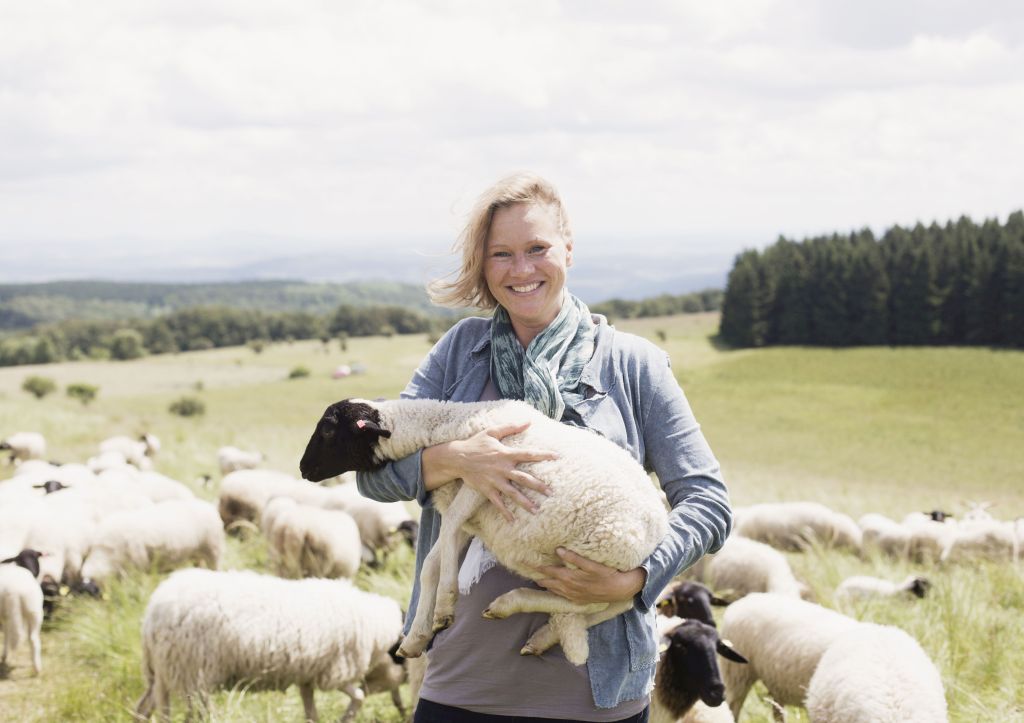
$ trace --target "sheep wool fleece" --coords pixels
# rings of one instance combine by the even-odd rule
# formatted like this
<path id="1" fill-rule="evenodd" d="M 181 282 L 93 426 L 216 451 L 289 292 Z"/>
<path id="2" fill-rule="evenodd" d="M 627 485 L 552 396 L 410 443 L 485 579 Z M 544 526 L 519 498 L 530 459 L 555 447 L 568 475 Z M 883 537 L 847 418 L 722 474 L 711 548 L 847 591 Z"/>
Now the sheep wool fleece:
<path id="1" fill-rule="evenodd" d="M 656 473 L 671 506 L 668 532 L 642 565 L 648 580 L 629 611 L 588 630 L 588 669 L 595 705 L 606 708 L 647 695 L 651 690 L 658 653 L 655 630 L 655 606 L 660 592 L 672 578 L 707 552 L 719 549 L 731 528 L 731 510 L 719 467 L 669 366 L 667 354 L 642 338 L 614 331 L 601 316 L 596 316 L 595 352 L 580 376 L 587 393 L 568 406 L 579 423 L 609 439 Z M 470 402 L 479 400 L 490 377 L 490 319 L 474 317 L 460 321 L 431 350 L 402 394 L 402 398 Z M 419 451 L 373 472 L 357 474 L 360 493 L 383 502 L 416 499 L 423 508 L 417 548 L 416 576 L 406 625 L 411 625 L 419 597 L 418 580 L 422 562 L 438 537 L 441 521 L 430 494 L 424 489 Z"/>

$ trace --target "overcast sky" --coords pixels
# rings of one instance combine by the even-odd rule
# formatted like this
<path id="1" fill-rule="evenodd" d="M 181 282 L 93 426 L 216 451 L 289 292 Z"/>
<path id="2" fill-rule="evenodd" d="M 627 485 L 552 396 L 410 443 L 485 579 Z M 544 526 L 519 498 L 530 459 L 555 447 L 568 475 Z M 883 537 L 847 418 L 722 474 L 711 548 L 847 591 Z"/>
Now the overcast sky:
<path id="1" fill-rule="evenodd" d="M 727 2 L 573 2 L 202 0 L 0 1 L 0 244 L 5 259 L 126 257 L 150 244 L 194 263 L 346 248 L 370 237 L 380 251 L 437 254 L 445 252 L 473 198 L 484 186 L 513 169 L 533 169 L 553 179 L 566 197 L 577 237 L 577 254 L 720 253 L 770 243 L 780 233 L 793 236 L 970 215 L 1004 217 L 1024 203 L 1024 2 L 742 0 Z"/>

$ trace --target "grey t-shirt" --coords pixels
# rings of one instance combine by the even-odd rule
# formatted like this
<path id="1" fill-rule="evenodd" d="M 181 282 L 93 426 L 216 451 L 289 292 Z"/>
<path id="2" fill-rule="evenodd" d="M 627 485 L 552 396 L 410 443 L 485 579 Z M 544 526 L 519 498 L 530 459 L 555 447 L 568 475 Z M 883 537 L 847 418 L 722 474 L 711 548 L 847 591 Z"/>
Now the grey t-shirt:
<path id="1" fill-rule="evenodd" d="M 499 564 L 484 573 L 468 593 L 458 598 L 453 626 L 436 635 L 428 655 L 429 663 L 420 696 L 433 702 L 493 715 L 527 716 L 598 722 L 618 721 L 639 714 L 648 704 L 648 698 L 624 702 L 613 708 L 598 708 L 594 703 L 586 665 L 574 666 L 565 659 L 560 646 L 555 646 L 540 656 L 523 656 L 518 653 L 531 634 L 547 622 L 549 615 L 541 613 L 520 613 L 503 620 L 486 620 L 480 615 L 497 596 L 518 587 L 540 588 L 536 584 L 511 572 Z M 480 400 L 498 399 L 497 391 L 490 380 Z"/>

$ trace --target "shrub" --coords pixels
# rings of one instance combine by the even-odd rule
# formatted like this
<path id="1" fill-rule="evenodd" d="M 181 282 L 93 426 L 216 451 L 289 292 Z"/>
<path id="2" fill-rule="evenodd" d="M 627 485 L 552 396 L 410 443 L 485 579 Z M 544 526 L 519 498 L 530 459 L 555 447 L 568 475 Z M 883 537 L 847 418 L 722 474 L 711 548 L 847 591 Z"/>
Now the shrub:
<path id="1" fill-rule="evenodd" d="M 254 353 L 259 354 L 263 352 L 266 346 L 265 340 L 261 339 L 255 339 L 250 341 L 248 345 L 249 347 Z"/>
<path id="2" fill-rule="evenodd" d="M 203 401 L 195 397 L 184 396 L 171 403 L 169 407 L 169 411 L 174 414 L 184 417 L 199 416 L 205 414 L 205 405 Z"/>
<path id="3" fill-rule="evenodd" d="M 142 357 L 146 351 L 141 333 L 134 329 L 123 328 L 116 331 L 113 336 L 110 343 L 110 357 L 116 360 L 127 360 L 136 359 Z"/>
<path id="4" fill-rule="evenodd" d="M 664 343 L 667 338 L 667 333 L 662 329 L 656 329 L 655 334 L 660 342 Z"/>
<path id="5" fill-rule="evenodd" d="M 48 377 L 34 376 L 30 376 L 23 381 L 22 388 L 25 391 L 33 395 L 39 400 L 56 390 L 56 384 L 54 380 Z"/>
<path id="6" fill-rule="evenodd" d="M 288 376 L 289 379 L 295 379 L 309 377 L 310 375 L 310 371 L 307 367 L 303 366 L 295 366 L 290 372 Z"/>
<path id="7" fill-rule="evenodd" d="M 98 386 L 82 383 L 73 383 L 66 386 L 66 393 L 68 397 L 75 399 L 81 402 L 84 407 L 92 402 L 97 395 L 99 388 Z"/>

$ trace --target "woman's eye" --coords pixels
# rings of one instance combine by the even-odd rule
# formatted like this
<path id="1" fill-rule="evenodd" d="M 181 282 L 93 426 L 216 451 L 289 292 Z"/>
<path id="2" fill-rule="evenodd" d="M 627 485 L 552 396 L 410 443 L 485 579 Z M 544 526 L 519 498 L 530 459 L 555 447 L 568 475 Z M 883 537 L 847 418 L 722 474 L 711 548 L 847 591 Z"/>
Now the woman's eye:
<path id="1" fill-rule="evenodd" d="M 541 245 L 536 245 L 530 248 L 530 252 L 535 254 L 538 253 L 542 253 L 546 251 L 546 247 Z"/>

